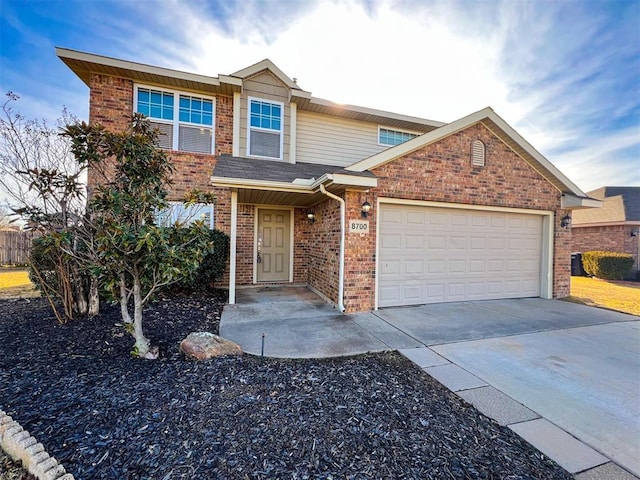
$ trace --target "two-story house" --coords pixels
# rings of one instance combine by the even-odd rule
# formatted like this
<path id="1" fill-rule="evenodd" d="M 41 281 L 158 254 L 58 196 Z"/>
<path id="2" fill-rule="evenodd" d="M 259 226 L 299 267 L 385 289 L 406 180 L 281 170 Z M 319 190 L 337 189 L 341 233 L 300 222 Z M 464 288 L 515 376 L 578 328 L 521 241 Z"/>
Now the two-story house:
<path id="1" fill-rule="evenodd" d="M 350 105 L 340 105 L 312 96 L 267 59 L 231 74 L 211 77 L 60 48 L 56 54 L 90 89 L 90 122 L 98 122 L 110 129 L 124 129 L 133 111 L 145 114 L 163 132 L 159 146 L 168 149 L 176 167 L 171 196 L 177 201 L 192 188 L 214 192 L 218 200 L 212 208 L 212 225 L 230 234 L 231 246 L 227 282 L 230 303 L 235 303 L 236 287 L 281 284 L 305 285 L 346 312 L 365 311 L 381 307 L 470 300 L 531 297 L 558 298 L 569 294 L 571 234 L 566 224 L 571 209 L 597 205 L 489 107 L 447 124 L 426 119 Z"/>

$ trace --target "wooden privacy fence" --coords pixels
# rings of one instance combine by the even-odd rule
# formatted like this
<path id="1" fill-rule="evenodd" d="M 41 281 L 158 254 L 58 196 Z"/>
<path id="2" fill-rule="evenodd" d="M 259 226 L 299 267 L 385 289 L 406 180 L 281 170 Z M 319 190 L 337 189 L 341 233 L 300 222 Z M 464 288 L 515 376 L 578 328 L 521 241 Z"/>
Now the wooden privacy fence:
<path id="1" fill-rule="evenodd" d="M 25 264 L 28 262 L 31 249 L 32 239 L 39 235 L 31 231 L 22 231 L 0 230 L 0 265 L 8 265 Z"/>

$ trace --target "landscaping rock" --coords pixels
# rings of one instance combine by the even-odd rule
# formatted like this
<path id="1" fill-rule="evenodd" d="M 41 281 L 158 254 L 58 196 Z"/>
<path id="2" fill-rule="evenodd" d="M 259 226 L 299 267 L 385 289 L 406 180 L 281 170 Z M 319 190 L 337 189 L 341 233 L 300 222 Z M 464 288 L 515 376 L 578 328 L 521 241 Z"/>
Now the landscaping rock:
<path id="1" fill-rule="evenodd" d="M 180 350 L 188 357 L 198 360 L 205 360 L 211 358 L 230 355 L 241 355 L 242 351 L 241 347 L 235 343 L 209 332 L 196 332 L 188 335 L 180 344 Z"/>

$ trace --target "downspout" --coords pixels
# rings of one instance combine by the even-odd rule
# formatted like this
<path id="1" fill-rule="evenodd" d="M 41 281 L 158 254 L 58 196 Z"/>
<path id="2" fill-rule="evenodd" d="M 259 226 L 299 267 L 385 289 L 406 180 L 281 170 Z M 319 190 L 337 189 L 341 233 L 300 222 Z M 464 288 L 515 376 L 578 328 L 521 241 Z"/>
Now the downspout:
<path id="1" fill-rule="evenodd" d="M 345 200 L 327 191 L 322 183 L 319 186 L 321 193 L 339 202 L 340 204 L 340 215 L 341 229 L 340 242 L 339 265 L 338 309 L 343 313 L 345 310 L 343 301 L 344 293 L 344 273 L 345 239 L 345 227 L 346 213 Z"/>

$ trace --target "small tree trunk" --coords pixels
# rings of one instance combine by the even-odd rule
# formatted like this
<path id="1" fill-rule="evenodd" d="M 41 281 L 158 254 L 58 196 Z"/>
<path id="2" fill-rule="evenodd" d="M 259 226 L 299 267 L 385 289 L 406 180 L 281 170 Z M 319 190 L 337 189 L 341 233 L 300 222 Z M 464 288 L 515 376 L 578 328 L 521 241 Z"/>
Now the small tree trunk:
<path id="1" fill-rule="evenodd" d="M 89 294 L 89 298 L 88 315 L 90 318 L 99 315 L 99 298 L 98 281 L 96 277 L 92 276 L 90 277 Z"/>
<path id="2" fill-rule="evenodd" d="M 73 312 L 79 317 L 85 317 L 88 312 L 88 301 L 86 292 L 85 283 L 83 276 L 79 274 L 75 268 L 70 271 L 72 278 L 72 290 Z"/>
<path id="3" fill-rule="evenodd" d="M 132 324 L 132 320 L 128 308 L 128 295 L 125 278 L 125 274 L 123 272 L 120 276 L 120 299 L 121 315 L 122 319 L 125 324 Z"/>
<path id="4" fill-rule="evenodd" d="M 144 335 L 142 325 L 142 311 L 143 307 L 142 302 L 140 275 L 135 271 L 133 281 L 133 286 L 134 308 L 133 334 L 136 341 L 135 346 L 138 357 L 144 357 L 149 350 L 150 342 Z"/>

